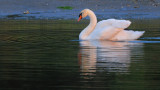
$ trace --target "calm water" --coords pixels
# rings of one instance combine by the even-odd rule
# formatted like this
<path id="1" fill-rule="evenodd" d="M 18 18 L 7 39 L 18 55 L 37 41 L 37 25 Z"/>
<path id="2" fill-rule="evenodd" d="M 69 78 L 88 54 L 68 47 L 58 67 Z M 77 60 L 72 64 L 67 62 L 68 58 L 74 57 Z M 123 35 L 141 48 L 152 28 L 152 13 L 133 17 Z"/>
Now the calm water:
<path id="1" fill-rule="evenodd" d="M 132 20 L 133 23 L 129 29 L 139 30 L 142 31 L 146 31 L 145 35 L 138 40 L 134 41 L 123 42 L 101 41 L 78 41 L 78 37 L 79 33 L 88 23 L 88 21 L 78 23 L 73 20 L 60 21 L 54 20 L 7 20 L 7 21 L 1 19 L 0 26 L 0 89 L 5 90 L 32 90 L 30 89 L 39 90 L 39 89 L 46 90 L 57 90 L 61 89 L 70 90 L 75 90 L 79 89 L 83 90 L 90 89 L 97 89 L 101 90 L 105 89 L 114 90 L 159 90 L 160 88 L 160 34 L 160 20 Z"/>

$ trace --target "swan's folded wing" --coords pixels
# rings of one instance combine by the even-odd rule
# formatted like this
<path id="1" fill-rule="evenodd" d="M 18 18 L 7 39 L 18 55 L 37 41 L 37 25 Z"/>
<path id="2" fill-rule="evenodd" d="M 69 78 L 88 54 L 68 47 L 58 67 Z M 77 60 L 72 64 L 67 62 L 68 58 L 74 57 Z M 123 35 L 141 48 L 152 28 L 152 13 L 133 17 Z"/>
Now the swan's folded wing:
<path id="1" fill-rule="evenodd" d="M 124 30 L 120 32 L 113 38 L 111 39 L 116 40 L 133 40 L 137 39 L 143 35 L 145 31 L 136 31 L 128 30 Z"/>
<path id="2" fill-rule="evenodd" d="M 98 29 L 107 27 L 111 27 L 124 29 L 128 27 L 131 23 L 129 20 L 119 20 L 113 19 L 109 19 L 107 20 L 103 20 L 97 23 L 96 28 L 95 26 L 95 30 Z"/>

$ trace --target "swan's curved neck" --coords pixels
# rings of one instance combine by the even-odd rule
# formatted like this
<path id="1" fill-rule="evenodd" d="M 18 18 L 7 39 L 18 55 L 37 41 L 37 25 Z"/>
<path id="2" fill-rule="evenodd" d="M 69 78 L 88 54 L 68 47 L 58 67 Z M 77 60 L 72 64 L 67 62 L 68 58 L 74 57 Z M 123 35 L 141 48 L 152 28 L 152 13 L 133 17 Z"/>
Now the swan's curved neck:
<path id="1" fill-rule="evenodd" d="M 79 38 L 82 40 L 86 39 L 91 33 L 95 28 L 96 24 L 97 24 L 97 20 L 96 16 L 93 11 L 89 11 L 88 14 L 88 15 L 90 18 L 90 24 L 80 33 Z"/>

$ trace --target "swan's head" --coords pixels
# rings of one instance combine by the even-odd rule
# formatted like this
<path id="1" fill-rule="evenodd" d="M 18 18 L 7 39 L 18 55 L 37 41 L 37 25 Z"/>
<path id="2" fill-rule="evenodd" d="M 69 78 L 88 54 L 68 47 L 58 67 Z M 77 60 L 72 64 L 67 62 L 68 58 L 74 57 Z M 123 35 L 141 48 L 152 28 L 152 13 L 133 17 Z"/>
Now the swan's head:
<path id="1" fill-rule="evenodd" d="M 78 21 L 82 20 L 81 19 L 86 17 L 87 15 L 88 17 L 88 12 L 92 10 L 89 9 L 85 9 L 80 12 Z"/>

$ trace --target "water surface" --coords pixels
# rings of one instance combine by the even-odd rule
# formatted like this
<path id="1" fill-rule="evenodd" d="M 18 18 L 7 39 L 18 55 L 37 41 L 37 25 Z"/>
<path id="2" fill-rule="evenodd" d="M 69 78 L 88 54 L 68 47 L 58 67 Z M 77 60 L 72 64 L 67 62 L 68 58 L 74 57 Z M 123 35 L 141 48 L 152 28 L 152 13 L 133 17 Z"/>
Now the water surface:
<path id="1" fill-rule="evenodd" d="M 160 33 L 159 29 L 160 20 L 132 20 L 132 25 L 127 29 L 132 29 L 147 32 L 139 40 L 131 41 L 111 42 L 113 41 L 79 41 L 78 38 L 79 32 L 88 25 L 88 21 L 78 23 L 73 20 L 60 21 L 54 20 L 1 20 L 0 25 L 0 85 L 0 89 L 10 90 L 9 89 L 15 90 L 29 89 L 44 89 L 42 90 L 53 89 L 57 90 L 61 89 L 70 90 L 80 89 L 84 90 L 89 89 L 108 89 L 113 90 L 117 89 L 122 90 L 160 90 L 160 77 L 159 79 L 160 71 Z"/>

